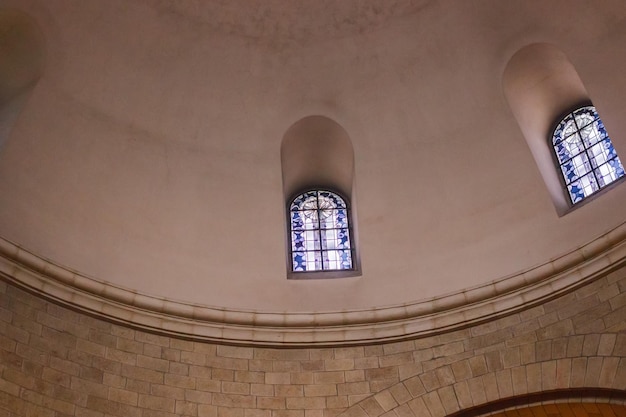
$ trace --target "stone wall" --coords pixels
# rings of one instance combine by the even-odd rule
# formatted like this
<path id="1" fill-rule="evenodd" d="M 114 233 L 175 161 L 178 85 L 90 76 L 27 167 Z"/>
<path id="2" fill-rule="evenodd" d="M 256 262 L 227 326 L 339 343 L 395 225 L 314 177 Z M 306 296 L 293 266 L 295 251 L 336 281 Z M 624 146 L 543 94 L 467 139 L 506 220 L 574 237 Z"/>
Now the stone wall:
<path id="1" fill-rule="evenodd" d="M 197 342 L 148 333 L 97 319 L 59 306 L 0 281 L 0 416 L 151 417 L 189 416 L 210 417 L 379 417 L 443 416 L 513 396 L 578 387 L 626 390 L 626 269 L 621 269 L 567 294 L 509 316 L 468 328 L 430 337 L 387 344 L 334 348 L 288 349 L 230 346 Z"/>

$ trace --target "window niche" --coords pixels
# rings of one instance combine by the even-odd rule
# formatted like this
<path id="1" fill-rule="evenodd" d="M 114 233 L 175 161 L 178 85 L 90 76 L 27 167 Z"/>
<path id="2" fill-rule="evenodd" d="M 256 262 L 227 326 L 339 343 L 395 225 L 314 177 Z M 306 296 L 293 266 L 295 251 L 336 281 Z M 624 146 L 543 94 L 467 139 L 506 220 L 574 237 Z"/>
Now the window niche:
<path id="1" fill-rule="evenodd" d="M 1 58 L 0 63 L 0 150 L 7 139 L 18 117 L 35 85 L 42 75 L 45 51 L 44 44 L 44 37 L 35 20 L 21 11 L 10 9 L 0 9 L 0 54 Z"/>
<path id="2" fill-rule="evenodd" d="M 361 275 L 357 241 L 356 212 L 354 193 L 354 155 L 351 141 L 346 131 L 338 123 L 324 116 L 308 116 L 294 123 L 285 133 L 281 146 L 281 160 L 284 198 L 286 217 L 287 277 L 293 279 L 324 278 L 337 278 Z"/>
<path id="3" fill-rule="evenodd" d="M 578 186 L 573 183 L 575 179 L 570 176 L 569 165 L 561 166 L 560 162 L 565 162 L 559 143 L 566 144 L 554 136 L 560 134 L 558 130 L 561 122 L 567 123 L 565 110 L 587 108 L 591 100 L 576 70 L 565 54 L 553 45 L 545 43 L 537 43 L 523 47 L 512 56 L 503 72 L 503 90 L 508 103 L 536 162 L 558 215 L 563 216 L 600 189 L 591 192 L 592 187 L 580 183 L 585 198 L 581 200 Z M 606 161 L 612 158 L 613 149 L 611 143 L 611 149 L 607 148 Z M 597 118 L 599 124 L 586 126 L 605 128 Z M 589 153 L 600 149 L 591 145 Z M 588 162 L 594 164 L 604 157 L 599 156 L 597 160 Z M 594 170 L 590 170 L 583 177 Z"/>

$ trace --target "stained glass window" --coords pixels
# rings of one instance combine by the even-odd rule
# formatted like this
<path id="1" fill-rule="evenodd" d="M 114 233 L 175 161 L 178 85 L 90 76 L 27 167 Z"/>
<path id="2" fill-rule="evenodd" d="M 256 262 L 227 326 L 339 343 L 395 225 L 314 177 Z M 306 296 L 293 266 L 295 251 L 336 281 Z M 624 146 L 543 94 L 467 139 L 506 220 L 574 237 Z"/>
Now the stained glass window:
<path id="1" fill-rule="evenodd" d="M 566 115 L 557 126 L 554 132 L 552 142 L 556 157 L 572 204 L 578 203 L 618 179 L 624 176 L 624 169 L 601 120 L 598 115 L 594 106 L 584 106 Z"/>
<path id="2" fill-rule="evenodd" d="M 294 198 L 289 209 L 290 220 L 291 262 L 293 272 L 344 270 L 353 270 L 353 250 L 351 242 L 351 234 L 349 222 L 349 209 L 344 199 L 335 193 L 323 190 L 311 190 L 303 193 Z"/>

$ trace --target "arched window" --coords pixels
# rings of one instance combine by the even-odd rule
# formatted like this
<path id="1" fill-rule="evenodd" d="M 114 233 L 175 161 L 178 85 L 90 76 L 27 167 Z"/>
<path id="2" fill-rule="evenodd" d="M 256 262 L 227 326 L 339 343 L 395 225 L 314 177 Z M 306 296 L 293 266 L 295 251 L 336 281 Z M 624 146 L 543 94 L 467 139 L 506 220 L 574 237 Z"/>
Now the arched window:
<path id="1" fill-rule="evenodd" d="M 558 124 L 552 135 L 552 144 L 561 173 L 572 204 L 576 204 L 610 184 L 624 175 L 624 169 L 601 120 L 598 115 L 594 106 L 588 105 L 577 109 L 567 114 Z"/>
<path id="2" fill-rule="evenodd" d="M 348 270 L 353 270 L 353 247 L 351 243 L 350 217 L 349 208 L 344 199 L 337 194 L 326 190 L 311 190 L 298 195 L 291 201 L 289 209 L 290 221 L 290 257 L 293 272 Z"/>

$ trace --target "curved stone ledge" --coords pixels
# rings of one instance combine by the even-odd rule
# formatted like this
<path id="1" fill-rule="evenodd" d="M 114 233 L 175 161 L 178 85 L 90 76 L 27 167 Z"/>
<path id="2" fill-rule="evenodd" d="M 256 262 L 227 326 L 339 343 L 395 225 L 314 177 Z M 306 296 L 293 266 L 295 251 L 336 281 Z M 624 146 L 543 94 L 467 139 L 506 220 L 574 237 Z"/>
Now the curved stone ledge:
<path id="1" fill-rule="evenodd" d="M 292 312 L 250 311 L 191 304 L 143 294 L 91 278 L 42 258 L 5 239 L 0 238 L 0 276 L 17 285 L 51 300 L 109 320 L 160 333 L 199 340 L 225 342 L 235 344 L 275 346 L 322 346 L 349 345 L 396 340 L 434 334 L 463 327 L 517 311 L 558 296 L 602 275 L 626 263 L 626 222 L 583 246 L 537 267 L 476 287 L 430 299 L 398 305 L 359 310 L 320 312 Z"/>

